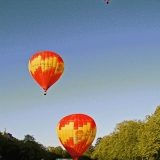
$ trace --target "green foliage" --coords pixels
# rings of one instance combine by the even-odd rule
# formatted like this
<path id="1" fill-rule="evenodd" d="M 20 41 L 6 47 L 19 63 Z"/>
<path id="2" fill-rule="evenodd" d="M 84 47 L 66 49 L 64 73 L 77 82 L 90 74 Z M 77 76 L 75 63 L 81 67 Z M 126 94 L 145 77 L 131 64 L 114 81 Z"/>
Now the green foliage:
<path id="1" fill-rule="evenodd" d="M 21 146 L 21 148 L 20 152 L 21 150 L 20 155 L 22 160 L 32 160 L 37 159 L 37 160 L 42 158 L 41 152 L 41 148 L 40 147 L 36 142 L 29 141 L 25 143 L 24 142 Z"/>
<path id="2" fill-rule="evenodd" d="M 96 142 L 95 147 L 98 146 L 98 145 L 100 142 L 102 138 L 100 137 L 98 138 L 97 138 Z"/>
<path id="3" fill-rule="evenodd" d="M 150 116 L 146 116 L 146 119 L 144 123 L 142 123 L 139 131 L 139 135 L 138 140 L 139 138 L 139 143 L 138 148 L 139 146 L 140 153 L 142 157 L 160 157 L 159 155 L 160 145 L 160 106 L 158 106 L 155 112 Z"/>
<path id="4" fill-rule="evenodd" d="M 71 157 L 66 150 L 63 150 L 62 153 L 62 158 L 71 158 Z"/>
<path id="5" fill-rule="evenodd" d="M 24 142 L 33 141 L 37 140 L 33 137 L 35 136 L 32 136 L 28 134 L 26 136 L 25 134 L 24 141 Z"/>
<path id="6" fill-rule="evenodd" d="M 130 120 L 124 121 L 116 125 L 115 129 L 110 135 L 106 136 L 105 136 L 101 139 L 98 138 L 93 152 L 91 156 L 93 160 L 99 160 L 103 159 L 112 160 L 150 160 L 154 159 L 159 160 L 160 158 L 160 107 L 159 105 L 153 115 L 149 116 L 146 116 L 146 118 L 144 121 L 136 120 Z"/>
<path id="7" fill-rule="evenodd" d="M 38 160 L 42 159 L 49 160 L 54 160 L 59 157 L 62 157 L 62 154 L 61 154 L 60 155 L 55 153 L 49 152 L 43 145 L 36 142 L 32 140 L 30 141 L 25 141 L 25 144 L 24 141 L 14 140 L 7 138 L 0 134 L 0 155 L 1 155 L 3 159 L 8 160 Z M 57 148 L 60 150 L 61 150 L 61 153 L 62 153 L 62 149 L 60 149 L 60 147 Z"/>
<path id="8" fill-rule="evenodd" d="M 83 155 L 78 159 L 81 160 L 92 160 L 89 156 L 85 155 Z"/>
<path id="9" fill-rule="evenodd" d="M 6 159 L 15 159 L 13 160 L 19 159 L 19 151 L 20 151 L 19 147 L 16 142 L 17 141 L 13 141 L 9 139 L 7 139 L 6 142 L 3 147 L 3 157 Z"/>
<path id="10" fill-rule="evenodd" d="M 55 146 L 54 153 L 61 155 L 62 155 L 63 151 L 63 149 L 59 146 L 57 146 L 56 148 Z"/>

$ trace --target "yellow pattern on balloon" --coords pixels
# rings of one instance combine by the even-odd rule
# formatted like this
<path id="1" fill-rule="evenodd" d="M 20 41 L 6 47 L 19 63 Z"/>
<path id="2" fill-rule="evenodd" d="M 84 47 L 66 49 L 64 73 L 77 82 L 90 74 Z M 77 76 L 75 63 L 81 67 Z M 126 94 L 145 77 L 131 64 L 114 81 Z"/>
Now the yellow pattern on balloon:
<path id="1" fill-rule="evenodd" d="M 58 129 L 60 124 L 58 124 L 57 128 L 57 132 L 63 144 L 67 143 L 68 140 L 72 137 L 74 141 L 73 140 L 74 144 L 77 144 L 86 139 L 87 139 L 87 143 L 85 144 L 89 144 L 94 140 L 96 132 L 96 127 L 95 129 L 91 129 L 91 125 L 90 123 L 86 123 L 88 124 L 81 126 L 83 127 L 78 127 L 78 131 L 77 129 L 74 129 L 74 123 L 72 122 L 68 123 L 70 124 L 66 124 L 63 128 L 62 126 L 60 130 Z M 79 131 L 81 133 L 77 134 L 75 134 Z"/>
<path id="2" fill-rule="evenodd" d="M 42 61 L 41 56 L 38 56 L 38 57 L 34 59 L 30 62 L 29 61 L 29 66 L 28 66 L 31 73 L 34 74 L 39 67 L 41 67 L 42 72 L 48 71 L 47 70 L 52 68 L 56 68 L 57 64 L 58 64 L 57 61 L 57 57 L 46 58 L 43 60 Z"/>

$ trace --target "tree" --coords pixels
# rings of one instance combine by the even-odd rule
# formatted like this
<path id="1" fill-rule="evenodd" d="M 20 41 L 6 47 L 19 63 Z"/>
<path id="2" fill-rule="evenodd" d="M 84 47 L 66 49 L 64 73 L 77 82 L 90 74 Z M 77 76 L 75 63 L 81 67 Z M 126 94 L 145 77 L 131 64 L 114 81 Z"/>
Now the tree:
<path id="1" fill-rule="evenodd" d="M 4 135 L 0 135 L 0 153 L 3 159 L 4 158 L 6 160 L 11 160 L 9 159 L 18 160 L 20 159 L 19 152 L 20 147 L 19 142 L 18 140 L 12 140 L 8 138 L 3 136 Z"/>
<path id="2" fill-rule="evenodd" d="M 138 145 L 141 157 L 145 157 L 152 158 L 150 157 L 160 158 L 159 154 L 160 150 L 160 106 L 158 106 L 155 111 L 151 116 L 146 116 L 145 122 L 142 125 L 141 123 L 141 128 L 138 138 L 139 142 Z"/>
<path id="3" fill-rule="evenodd" d="M 94 146 L 92 144 L 84 153 L 83 155 L 86 156 L 91 157 L 92 153 L 94 150 Z"/>
<path id="4" fill-rule="evenodd" d="M 132 159 L 138 156 L 137 153 L 137 133 L 139 129 L 139 121 L 127 120 L 129 121 L 124 121 L 118 124 L 116 127 L 115 132 L 116 130 L 118 134 L 117 143 L 115 147 L 117 148 L 119 154 L 118 154 L 117 158 L 120 159 L 126 160 L 128 159 Z"/>
<path id="5" fill-rule="evenodd" d="M 116 125 L 115 130 L 109 135 L 104 137 L 99 141 L 98 145 L 95 146 L 94 151 L 92 155 L 92 158 L 100 160 L 102 159 L 113 160 L 119 159 L 122 160 L 122 159 L 125 160 L 132 159 L 137 157 L 137 136 L 137 132 L 139 128 L 139 123 L 138 121 L 134 121 L 130 120 L 128 121 L 124 121 Z"/>
<path id="6" fill-rule="evenodd" d="M 36 140 L 32 134 L 32 136 L 28 134 L 24 136 L 24 143 L 30 141 L 35 141 Z"/>
<path id="7" fill-rule="evenodd" d="M 100 137 L 98 137 L 95 144 L 95 147 L 98 146 L 98 145 L 100 142 L 102 138 Z"/>
<path id="8" fill-rule="evenodd" d="M 71 158 L 71 157 L 66 150 L 63 150 L 62 153 L 62 158 Z"/>
<path id="9" fill-rule="evenodd" d="M 97 140 L 98 144 L 97 142 L 92 153 L 91 158 L 94 159 L 99 160 L 104 159 L 106 158 L 104 158 L 107 153 L 106 147 L 108 142 L 107 140 L 106 142 L 106 138 L 108 138 L 108 136 L 106 136 L 102 138 L 98 138 Z"/>

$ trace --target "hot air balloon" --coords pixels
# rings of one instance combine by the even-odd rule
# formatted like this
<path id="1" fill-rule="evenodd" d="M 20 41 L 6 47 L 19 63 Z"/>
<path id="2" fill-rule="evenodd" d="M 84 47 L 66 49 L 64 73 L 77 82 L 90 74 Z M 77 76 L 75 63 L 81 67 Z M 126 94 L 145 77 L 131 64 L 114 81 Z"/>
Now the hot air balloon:
<path id="1" fill-rule="evenodd" d="M 64 62 L 63 60 L 57 53 L 49 51 L 43 51 L 35 54 L 30 58 L 28 66 L 29 70 L 29 71 L 31 75 L 38 84 L 42 87 L 44 91 L 44 95 L 46 95 L 47 90 L 60 78 L 64 70 Z"/>
<path id="2" fill-rule="evenodd" d="M 109 2 L 109 0 L 103 0 L 108 4 Z"/>
<path id="3" fill-rule="evenodd" d="M 88 115 L 82 114 L 72 114 L 65 117 L 60 120 L 57 126 L 57 134 L 59 139 L 61 143 L 71 156 L 73 159 L 74 160 L 78 160 L 81 155 L 89 148 L 93 141 L 96 135 L 96 124 L 94 120 L 90 117 Z"/>

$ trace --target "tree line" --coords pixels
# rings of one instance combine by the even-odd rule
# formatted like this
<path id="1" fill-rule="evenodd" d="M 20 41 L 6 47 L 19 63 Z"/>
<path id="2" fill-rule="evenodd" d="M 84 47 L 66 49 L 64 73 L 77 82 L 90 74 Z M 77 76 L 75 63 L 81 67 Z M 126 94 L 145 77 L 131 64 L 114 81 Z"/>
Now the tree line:
<path id="1" fill-rule="evenodd" d="M 0 159 L 9 160 L 39 160 L 43 159 L 48 160 L 54 160 L 57 158 L 62 158 L 63 156 L 68 157 L 70 157 L 67 152 L 64 151 L 60 146 L 56 147 L 52 147 L 52 150 L 49 149 L 51 148 L 48 148 L 37 142 L 36 142 L 34 137 L 30 135 L 26 135 L 24 139 L 24 140 L 11 139 L 3 136 L 3 135 L 0 134 L 0 154 L 1 158 Z M 53 151 L 53 148 L 55 149 Z"/>
<path id="2" fill-rule="evenodd" d="M 160 160 L 160 106 L 157 106 L 157 107 L 154 113 L 150 116 L 146 116 L 144 120 L 126 120 L 116 125 L 115 129 L 114 130 L 111 134 L 107 135 L 102 138 L 100 138 L 91 155 L 92 159 L 97 160 Z"/>
<path id="3" fill-rule="evenodd" d="M 81 156 L 79 160 L 160 160 L 160 106 L 157 106 L 155 111 L 151 116 L 147 115 L 144 120 L 125 120 L 122 122 L 117 124 L 114 130 L 111 134 L 101 137 L 97 138 L 96 144 L 90 146 L 88 150 Z M 11 160 L 42 160 L 40 159 L 49 160 L 54 160 L 57 158 L 71 158 L 67 151 L 62 149 L 60 146 L 56 147 L 46 147 L 39 143 L 35 141 L 34 137 L 30 135 L 25 135 L 24 139 L 20 140 L 7 138 L 0 134 L 0 159 Z"/>
<path id="4" fill-rule="evenodd" d="M 23 140 L 19 140 L 14 138 L 13 139 L 6 137 L 1 134 L 0 135 L 0 160 L 56 160 L 56 158 L 71 158 L 71 157 L 67 152 L 66 150 L 63 150 L 61 146 L 53 147 L 46 147 L 39 143 L 35 141 L 36 139 L 32 136 L 28 134 L 26 135 L 25 136 Z M 81 160 L 89 160 L 91 159 L 87 156 L 83 155 L 80 159 Z"/>

